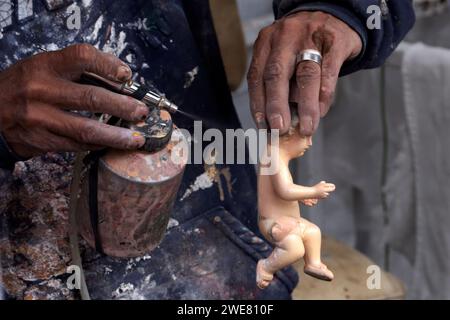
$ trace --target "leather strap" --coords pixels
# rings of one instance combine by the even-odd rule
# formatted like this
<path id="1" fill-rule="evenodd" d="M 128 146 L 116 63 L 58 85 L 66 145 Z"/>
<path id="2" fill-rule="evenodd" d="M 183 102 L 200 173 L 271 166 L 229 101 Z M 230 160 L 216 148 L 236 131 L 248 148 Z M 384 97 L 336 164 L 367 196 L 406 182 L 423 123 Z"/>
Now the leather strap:
<path id="1" fill-rule="evenodd" d="M 78 196 L 80 189 L 81 176 L 81 172 L 83 167 L 83 160 L 86 154 L 87 153 L 78 153 L 75 161 L 72 180 L 70 190 L 69 215 L 69 235 L 71 252 L 72 260 L 72 264 L 76 265 L 80 270 L 81 276 L 80 293 L 82 300 L 90 300 L 89 292 L 86 283 L 82 263 L 78 241 L 78 228 L 76 218 L 76 214 L 78 207 Z"/>
<path id="2" fill-rule="evenodd" d="M 98 173 L 99 163 L 100 157 L 106 153 L 106 150 L 101 150 L 99 151 L 91 152 L 84 160 L 85 165 L 89 168 L 88 179 L 88 195 L 89 213 L 91 225 L 95 243 L 95 248 L 98 253 L 104 254 L 99 229 L 98 199 Z"/>
<path id="3" fill-rule="evenodd" d="M 93 234 L 94 238 L 96 251 L 102 254 L 104 253 L 103 251 L 99 229 L 98 206 L 98 173 L 99 159 L 97 156 L 91 163 L 89 171 L 88 189 L 89 199 L 89 206 L 90 220 Z"/>

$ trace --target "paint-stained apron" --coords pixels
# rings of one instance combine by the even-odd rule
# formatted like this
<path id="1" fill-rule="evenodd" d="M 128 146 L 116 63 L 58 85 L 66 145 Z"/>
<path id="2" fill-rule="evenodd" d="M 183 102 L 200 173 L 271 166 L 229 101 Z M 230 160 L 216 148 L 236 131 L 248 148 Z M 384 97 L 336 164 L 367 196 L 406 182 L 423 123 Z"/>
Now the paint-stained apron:
<path id="1" fill-rule="evenodd" d="M 0 66 L 2 70 L 10 65 L 39 51 L 39 47 L 54 51 L 74 43 L 89 43 L 104 51 L 113 53 L 128 63 L 133 69 L 135 80 L 157 88 L 184 110 L 211 120 L 222 128 L 236 128 L 240 126 L 232 104 L 209 11 L 208 1 L 204 0 L 103 1 L 99 0 L 61 1 L 16 1 L 4 1 L 0 2 Z M 274 283 L 265 291 L 258 290 L 255 283 L 256 260 L 270 253 L 271 247 L 260 238 L 257 230 L 256 179 L 253 165 L 199 165 L 187 166 L 166 236 L 160 246 L 146 256 L 132 259 L 120 259 L 101 256 L 81 241 L 82 256 L 88 288 L 93 299 L 288 299 L 297 281 L 297 274 L 290 268 L 278 273 Z M 71 263 L 68 235 L 68 201 L 73 155 L 53 153 L 17 164 L 14 174 L 0 171 L 0 289 L 5 297 L 24 299 L 72 299 L 78 296 L 66 287 L 67 274 L 66 269 Z M 193 131 L 193 121 L 175 114 L 174 121 L 180 127 Z"/>

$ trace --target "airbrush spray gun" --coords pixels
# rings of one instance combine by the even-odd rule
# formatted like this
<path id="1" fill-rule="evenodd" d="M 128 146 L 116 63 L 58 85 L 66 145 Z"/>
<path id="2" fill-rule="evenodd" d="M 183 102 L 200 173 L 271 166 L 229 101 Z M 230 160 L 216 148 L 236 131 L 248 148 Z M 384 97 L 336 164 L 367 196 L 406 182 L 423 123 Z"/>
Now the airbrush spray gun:
<path id="1" fill-rule="evenodd" d="M 151 107 L 155 107 L 166 110 L 171 113 L 176 113 L 178 110 L 178 106 L 177 106 L 166 98 L 164 95 L 159 94 L 145 86 L 131 80 L 123 83 L 113 81 L 109 80 L 90 72 L 85 72 L 82 76 L 82 80 L 95 85 L 100 86 L 115 92 L 126 95 L 131 96 L 136 99 L 142 101 Z"/>
<path id="2" fill-rule="evenodd" d="M 82 181 L 77 217 L 78 230 L 84 239 L 99 252 L 118 257 L 133 257 L 145 255 L 159 244 L 165 233 L 187 161 L 187 154 L 175 154 L 181 151 L 187 153 L 188 145 L 186 138 L 173 123 L 170 114 L 178 111 L 178 107 L 164 96 L 132 80 L 123 83 L 112 81 L 91 73 L 84 73 L 81 78 L 81 83 L 99 86 L 120 94 L 127 95 L 144 102 L 149 108 L 150 112 L 145 120 L 135 123 L 117 119 L 113 120 L 109 119 L 108 123 L 128 128 L 140 133 L 147 139 L 145 144 L 139 151 L 107 150 L 99 156 L 89 160 L 88 178 Z"/>
<path id="3" fill-rule="evenodd" d="M 173 124 L 170 116 L 163 112 L 163 110 L 173 114 L 178 111 L 178 107 L 164 96 L 145 86 L 131 80 L 122 83 L 110 80 L 89 72 L 85 72 L 81 77 L 80 81 L 85 84 L 95 85 L 117 93 L 130 96 L 145 103 L 150 108 L 149 116 L 142 122 L 134 123 L 121 120 L 119 123 L 123 127 L 128 128 L 141 133 L 147 141 L 141 149 L 145 151 L 152 152 L 156 151 L 165 146 L 170 140 L 173 129 Z M 118 123 L 119 119 L 114 117 L 108 123 L 113 124 Z"/>
<path id="4" fill-rule="evenodd" d="M 145 137 L 146 141 L 141 150 L 152 152 L 157 151 L 170 141 L 171 136 L 173 129 L 173 124 L 170 116 L 161 117 L 161 110 L 165 110 L 173 114 L 179 111 L 177 106 L 166 98 L 165 95 L 158 93 L 151 89 L 132 80 L 124 82 L 113 81 L 90 72 L 84 72 L 81 77 L 80 82 L 101 87 L 117 93 L 130 96 L 145 103 L 150 109 L 150 114 L 145 121 L 138 124 L 123 121 L 115 117 L 109 118 L 109 124 L 115 124 L 119 123 L 124 127 L 140 132 Z M 37 46 L 40 51 L 45 52 L 49 51 L 41 46 Z"/>

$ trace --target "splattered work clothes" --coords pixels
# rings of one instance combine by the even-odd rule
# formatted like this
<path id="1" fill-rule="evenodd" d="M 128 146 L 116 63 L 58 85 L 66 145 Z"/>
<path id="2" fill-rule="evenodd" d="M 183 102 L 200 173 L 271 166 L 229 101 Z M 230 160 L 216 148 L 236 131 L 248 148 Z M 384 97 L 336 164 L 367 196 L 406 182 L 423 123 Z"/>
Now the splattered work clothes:
<path id="1" fill-rule="evenodd" d="M 90 43 L 103 51 L 115 54 L 131 66 L 136 80 L 159 89 L 184 110 L 211 119 L 222 127 L 237 128 L 239 124 L 233 109 L 206 0 L 103 1 L 99 0 L 0 0 L 0 68 L 4 69 L 15 62 L 39 52 L 40 48 L 55 50 L 74 43 Z M 122 299 L 165 298 L 287 298 L 298 280 L 292 268 L 279 273 L 269 289 L 262 291 L 255 287 L 255 261 L 271 252 L 270 247 L 250 230 L 256 231 L 256 193 L 254 168 L 247 165 L 188 165 L 167 235 L 160 247 L 142 258 L 124 260 L 102 257 L 81 243 L 87 282 L 93 298 L 118 298 Z M 17 163 L 14 174 L 0 169 L 0 258 L 1 262 L 0 297 L 27 298 L 77 298 L 66 286 L 66 268 L 71 262 L 68 244 L 67 204 L 73 154 L 48 154 L 28 161 Z M 361 37 L 365 48 L 358 58 L 344 66 L 342 74 L 381 64 L 411 27 L 414 19 L 410 1 L 345 0 L 335 1 L 275 0 L 273 5 L 277 19 L 296 10 L 320 10 L 334 15 L 349 24 Z M 383 22 L 380 30 L 366 30 L 367 7 L 374 4 L 383 6 Z M 5 144 L 0 142 L 0 165 L 12 167 L 16 159 L 12 157 Z M 193 122 L 175 115 L 176 125 L 193 131 Z"/>
<path id="2" fill-rule="evenodd" d="M 50 50 L 55 50 L 74 43 L 90 43 L 103 51 L 115 54 L 132 67 L 136 81 L 155 87 L 185 110 L 204 117 L 214 118 L 222 127 L 237 128 L 239 124 L 232 105 L 206 1 L 84 1 L 71 2 L 33 1 L 32 6 L 12 7 L 10 19 L 2 14 L 1 52 L 0 65 L 2 70 L 13 63 L 38 52 L 40 47 Z M 287 298 L 297 280 L 296 274 L 289 270 L 278 279 L 272 288 L 264 292 L 257 289 L 254 280 L 255 264 L 259 256 L 271 251 L 269 246 L 248 229 L 256 230 L 255 176 L 253 167 L 245 165 L 215 166 L 189 165 L 184 176 L 167 235 L 159 248 L 142 258 L 127 260 L 101 257 L 81 243 L 88 287 L 93 298 L 147 299 L 208 298 Z M 48 154 L 28 161 L 18 163 L 13 174 L 3 171 L 0 176 L 1 184 L 0 218 L 2 223 L 0 236 L 2 285 L 7 296 L 15 298 L 77 298 L 66 286 L 66 268 L 71 262 L 68 239 L 68 222 L 67 211 L 73 154 Z M 174 121 L 178 126 L 192 130 L 194 122 L 176 115 Z M 81 21 L 76 21 L 78 11 Z"/>

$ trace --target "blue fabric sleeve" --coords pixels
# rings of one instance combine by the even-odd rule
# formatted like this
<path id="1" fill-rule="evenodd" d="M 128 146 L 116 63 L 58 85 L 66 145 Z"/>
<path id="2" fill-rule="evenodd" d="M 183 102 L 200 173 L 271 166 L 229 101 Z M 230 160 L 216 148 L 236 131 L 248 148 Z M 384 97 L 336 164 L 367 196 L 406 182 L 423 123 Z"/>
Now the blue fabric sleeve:
<path id="1" fill-rule="evenodd" d="M 328 13 L 338 18 L 346 23 L 360 35 L 363 45 L 363 49 L 360 55 L 356 58 L 345 63 L 341 70 L 341 75 L 345 75 L 362 69 L 366 69 L 378 67 L 387 59 L 414 24 L 415 20 L 415 16 L 411 0 L 325 0 L 321 1 L 305 0 L 274 0 L 273 5 L 276 19 L 279 19 L 290 14 L 300 11 L 320 11 Z M 369 7 L 376 4 L 381 9 L 382 15 L 381 29 L 372 29 L 367 28 L 367 21 L 373 12 L 367 12 Z"/>

